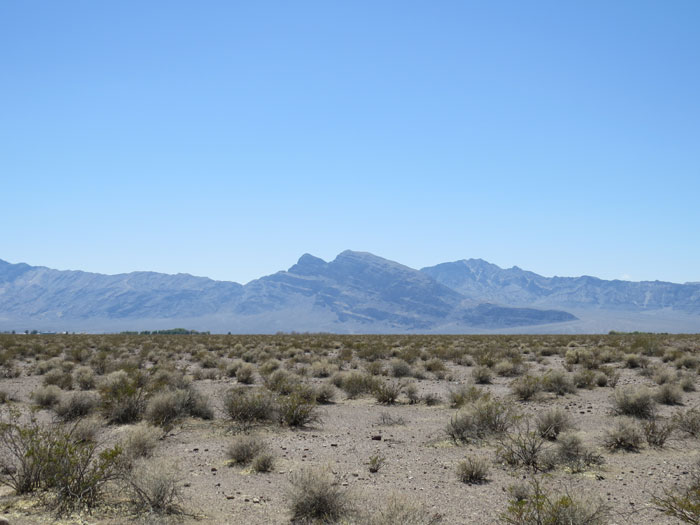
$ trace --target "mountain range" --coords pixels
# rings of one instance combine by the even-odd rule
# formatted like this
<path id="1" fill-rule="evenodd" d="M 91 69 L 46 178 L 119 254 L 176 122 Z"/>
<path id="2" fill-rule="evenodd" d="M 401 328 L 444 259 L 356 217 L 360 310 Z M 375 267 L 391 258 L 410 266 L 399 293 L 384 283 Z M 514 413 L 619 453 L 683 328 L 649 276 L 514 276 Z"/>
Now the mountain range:
<path id="1" fill-rule="evenodd" d="M 553 333 L 602 332 L 613 330 L 700 332 L 700 283 L 687 283 L 610 281 L 591 277 L 545 277 L 516 267 L 504 269 L 477 258 L 451 262 L 417 270 L 366 252 L 345 251 L 329 262 L 305 253 L 292 268 L 242 284 L 182 274 L 172 275 L 150 272 L 107 275 L 77 271 L 65 271 L 0 261 L 0 330 L 91 331 L 152 330 L 182 326 L 190 329 L 240 333 L 272 333 L 280 331 L 322 331 L 344 333 L 449 333 L 530 332 Z"/>

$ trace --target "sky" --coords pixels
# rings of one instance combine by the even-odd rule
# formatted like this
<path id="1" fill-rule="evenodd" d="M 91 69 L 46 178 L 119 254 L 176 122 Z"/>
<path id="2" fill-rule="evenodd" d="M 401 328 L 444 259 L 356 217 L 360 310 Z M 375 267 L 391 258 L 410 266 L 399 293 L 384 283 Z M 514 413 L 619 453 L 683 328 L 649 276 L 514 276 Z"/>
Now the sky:
<path id="1" fill-rule="evenodd" d="M 199 275 L 242 283 L 290 267 L 305 252 L 330 260 L 345 249 L 367 251 L 415 268 L 467 258 L 482 258 L 503 267 L 517 266 L 548 276 L 593 275 L 608 279 L 700 281 L 700 3 L 695 0 L 653 1 L 381 1 L 121 1 L 117 2 L 9 0 L 0 3 L 0 259 L 58 268 L 114 273 L 142 270 Z"/>

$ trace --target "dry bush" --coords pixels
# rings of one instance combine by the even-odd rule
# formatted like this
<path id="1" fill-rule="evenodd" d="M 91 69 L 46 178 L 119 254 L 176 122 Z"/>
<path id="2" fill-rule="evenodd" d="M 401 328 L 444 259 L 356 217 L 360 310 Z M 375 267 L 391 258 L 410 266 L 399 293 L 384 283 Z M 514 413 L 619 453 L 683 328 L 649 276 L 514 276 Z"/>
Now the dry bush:
<path id="1" fill-rule="evenodd" d="M 635 421 L 624 419 L 618 419 L 615 423 L 613 428 L 606 430 L 602 439 L 603 446 L 612 451 L 622 450 L 632 452 L 637 452 L 645 440 L 645 436 Z"/>
<path id="2" fill-rule="evenodd" d="M 271 472 L 274 467 L 275 459 L 274 455 L 268 452 L 262 452 L 253 458 L 251 465 L 254 471 L 260 473 L 264 473 Z"/>
<path id="3" fill-rule="evenodd" d="M 73 378 L 71 372 L 65 372 L 56 368 L 51 370 L 44 375 L 43 382 L 44 385 L 54 385 L 64 390 L 68 390 L 72 389 Z"/>
<path id="4" fill-rule="evenodd" d="M 144 417 L 151 423 L 160 426 L 167 426 L 182 418 L 187 416 L 198 417 L 202 419 L 213 419 L 213 412 L 209 406 L 207 399 L 191 387 L 190 388 L 169 390 L 158 392 L 151 397 L 146 406 Z"/>
<path id="5" fill-rule="evenodd" d="M 494 399 L 483 398 L 463 408 L 453 416 L 446 429 L 448 436 L 455 442 L 465 443 L 482 440 L 490 436 L 502 434 L 512 427 L 518 416 L 516 409 L 506 402 Z"/>
<path id="6" fill-rule="evenodd" d="M 465 404 L 473 402 L 483 397 L 488 397 L 488 394 L 481 389 L 473 385 L 463 384 L 455 388 L 450 388 L 448 391 L 448 399 L 452 408 L 462 408 Z"/>
<path id="7" fill-rule="evenodd" d="M 577 435 L 573 433 L 567 433 L 561 435 L 557 442 L 554 451 L 556 462 L 568 468 L 573 472 L 581 472 L 594 465 L 599 465 L 603 463 L 603 457 L 588 449 L 583 443 L 582 439 Z"/>
<path id="8" fill-rule="evenodd" d="M 656 419 L 646 421 L 642 426 L 642 428 L 647 444 L 651 447 L 658 448 L 662 448 L 675 429 L 675 425 L 673 421 L 664 423 Z"/>
<path id="9" fill-rule="evenodd" d="M 654 398 L 650 390 L 645 387 L 628 386 L 622 388 L 616 389 L 612 397 L 613 405 L 613 411 L 619 415 L 625 415 L 645 419 L 651 419 L 655 416 L 656 410 Z"/>
<path id="10" fill-rule="evenodd" d="M 322 404 L 332 404 L 335 398 L 336 393 L 336 389 L 332 384 L 328 383 L 324 383 L 314 388 L 314 396 L 317 403 Z"/>
<path id="11" fill-rule="evenodd" d="M 568 374 L 560 370 L 553 370 L 547 372 L 541 379 L 542 390 L 554 393 L 558 395 L 564 395 L 568 393 L 573 393 L 576 391 L 576 387 Z"/>
<path id="12" fill-rule="evenodd" d="M 392 494 L 386 503 L 381 509 L 362 518 L 359 522 L 363 525 L 434 525 L 442 520 L 439 514 L 432 515 L 423 504 L 417 503 L 411 498 L 400 495 Z"/>
<path id="13" fill-rule="evenodd" d="M 476 484 L 483 483 L 488 479 L 489 464 L 482 458 L 469 457 L 457 464 L 457 477 L 462 483 L 471 484 Z"/>
<path id="14" fill-rule="evenodd" d="M 536 427 L 541 436 L 550 440 L 556 440 L 558 435 L 562 432 L 570 430 L 574 428 L 571 418 L 569 413 L 559 408 L 553 408 L 539 414 L 536 419 Z"/>
<path id="15" fill-rule="evenodd" d="M 378 382 L 377 378 L 364 373 L 356 372 L 351 372 L 341 377 L 342 381 L 340 387 L 346 394 L 349 399 L 352 399 L 364 394 L 372 392 Z"/>
<path id="16" fill-rule="evenodd" d="M 142 459 L 137 462 L 126 478 L 130 500 L 138 510 L 159 514 L 176 514 L 182 512 L 181 504 L 182 500 L 180 484 L 181 480 L 177 467 L 172 463 L 161 460 L 146 460 Z"/>
<path id="17" fill-rule="evenodd" d="M 243 424 L 249 424 L 270 421 L 276 419 L 277 409 L 277 405 L 275 397 L 268 392 L 263 390 L 245 387 L 234 387 L 226 392 L 223 399 L 223 408 L 225 413 L 235 422 Z"/>
<path id="18" fill-rule="evenodd" d="M 525 375 L 513 381 L 510 386 L 512 392 L 520 401 L 528 401 L 535 397 L 542 389 L 542 384 L 539 377 L 529 375 Z"/>
<path id="19" fill-rule="evenodd" d="M 684 411 L 680 411 L 675 414 L 673 420 L 674 424 L 680 431 L 693 437 L 700 437 L 700 409 L 694 407 Z"/>
<path id="20" fill-rule="evenodd" d="M 240 465 L 247 465 L 258 455 L 267 451 L 269 446 L 257 435 L 242 435 L 234 439 L 227 449 L 226 454 L 227 458 L 234 463 Z"/>
<path id="21" fill-rule="evenodd" d="M 395 358 L 390 361 L 389 365 L 389 369 L 392 376 L 396 378 L 400 378 L 409 377 L 413 375 L 413 371 L 410 364 L 403 359 Z"/>
<path id="22" fill-rule="evenodd" d="M 489 367 L 485 366 L 476 366 L 472 371 L 471 375 L 474 382 L 478 384 L 490 384 L 493 379 L 493 373 Z"/>
<path id="23" fill-rule="evenodd" d="M 81 366 L 76 369 L 75 374 L 75 381 L 81 390 L 89 390 L 95 388 L 95 374 L 92 368 L 88 366 Z"/>
<path id="24" fill-rule="evenodd" d="M 553 457 L 546 445 L 547 441 L 537 432 L 531 431 L 528 423 L 526 425 L 518 429 L 513 433 L 508 433 L 497 438 L 497 446 L 496 455 L 499 460 L 513 467 L 525 467 L 537 471 L 544 471 L 549 470 L 554 467 Z"/>
<path id="25" fill-rule="evenodd" d="M 76 392 L 72 394 L 62 396 L 60 402 L 53 408 L 56 414 L 62 421 L 72 421 L 89 415 L 97 406 L 99 401 L 95 395 L 85 392 Z"/>
<path id="26" fill-rule="evenodd" d="M 249 385 L 255 383 L 255 368 L 252 364 L 244 363 L 237 368 L 235 372 L 235 376 L 238 383 Z"/>
<path id="27" fill-rule="evenodd" d="M 683 393 L 679 385 L 668 383 L 664 383 L 658 388 L 654 394 L 655 401 L 662 404 L 671 405 L 682 405 Z"/>
<path id="28" fill-rule="evenodd" d="M 157 446 L 158 442 L 162 436 L 162 431 L 156 427 L 150 425 L 146 423 L 139 423 L 128 430 L 126 437 L 122 443 L 125 456 L 128 460 L 133 461 L 138 459 L 150 457 Z"/>
<path id="29" fill-rule="evenodd" d="M 328 472 L 308 469 L 304 469 L 291 474 L 289 480 L 289 487 L 286 494 L 293 523 L 306 523 L 310 522 L 333 523 L 350 515 L 354 509 L 348 494 L 333 478 Z"/>
<path id="30" fill-rule="evenodd" d="M 373 390 L 373 394 L 378 403 L 391 405 L 395 403 L 403 389 L 402 385 L 400 383 L 393 381 L 379 381 L 375 386 Z"/>
<path id="31" fill-rule="evenodd" d="M 49 385 L 47 386 L 39 387 L 31 394 L 31 398 L 34 402 L 34 403 L 43 408 L 50 408 L 56 405 L 60 402 L 62 395 L 61 389 L 55 385 Z"/>

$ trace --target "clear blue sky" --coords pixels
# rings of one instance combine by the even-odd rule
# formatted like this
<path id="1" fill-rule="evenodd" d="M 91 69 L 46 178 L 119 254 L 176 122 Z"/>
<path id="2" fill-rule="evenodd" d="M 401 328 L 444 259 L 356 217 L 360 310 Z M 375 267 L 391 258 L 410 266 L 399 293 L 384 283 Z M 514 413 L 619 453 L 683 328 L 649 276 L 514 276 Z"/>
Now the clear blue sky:
<path id="1" fill-rule="evenodd" d="M 139 270 L 188 273 L 242 282 L 291 266 L 304 251 L 330 260 L 343 249 L 368 251 L 416 267 L 476 256 L 506 267 L 516 265 L 546 275 L 595 275 L 606 278 L 700 281 L 700 7 L 698 0 L 648 1 L 327 1 L 116 1 L 112 2 L 7 0 L 0 4 L 0 116 L 1 260 L 109 273 Z"/>

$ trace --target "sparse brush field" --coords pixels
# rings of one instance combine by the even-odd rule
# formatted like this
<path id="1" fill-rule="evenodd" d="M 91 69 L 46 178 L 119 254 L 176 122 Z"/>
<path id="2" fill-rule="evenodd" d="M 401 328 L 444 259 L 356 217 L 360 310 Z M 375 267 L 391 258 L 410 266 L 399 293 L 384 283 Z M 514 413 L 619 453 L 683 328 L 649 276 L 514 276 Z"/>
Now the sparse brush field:
<path id="1" fill-rule="evenodd" d="M 11 335 L 0 335 L 0 516 L 12 523 L 227 523 L 253 525 L 294 523 L 395 524 L 482 524 L 563 525 L 700 523 L 700 394 L 696 390 L 700 368 L 700 336 L 631 334 L 584 336 L 354 336 L 302 334 L 268 336 L 180 335 Z"/>

